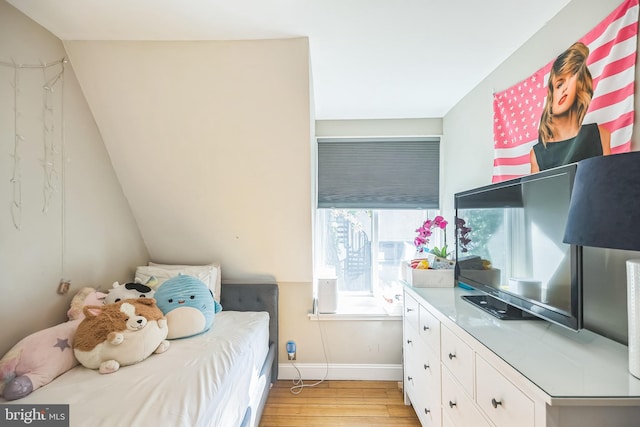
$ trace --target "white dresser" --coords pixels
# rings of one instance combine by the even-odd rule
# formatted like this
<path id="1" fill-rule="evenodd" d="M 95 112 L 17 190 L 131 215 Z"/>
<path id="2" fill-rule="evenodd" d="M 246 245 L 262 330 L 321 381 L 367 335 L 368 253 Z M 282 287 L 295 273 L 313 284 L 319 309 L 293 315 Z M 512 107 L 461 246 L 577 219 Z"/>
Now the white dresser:
<path id="1" fill-rule="evenodd" d="M 403 341 L 405 404 L 412 404 L 423 426 L 468 427 L 591 427 L 640 426 L 640 381 L 628 373 L 627 347 L 586 330 L 574 332 L 545 321 L 532 320 L 502 321 L 463 301 L 461 296 L 478 293 L 457 288 L 416 288 L 406 285 L 404 300 Z"/>

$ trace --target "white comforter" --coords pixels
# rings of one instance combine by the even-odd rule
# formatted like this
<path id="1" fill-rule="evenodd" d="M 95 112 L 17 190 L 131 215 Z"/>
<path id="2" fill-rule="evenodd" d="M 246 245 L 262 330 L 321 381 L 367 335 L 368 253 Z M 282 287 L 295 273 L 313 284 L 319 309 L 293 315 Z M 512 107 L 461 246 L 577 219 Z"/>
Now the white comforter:
<path id="1" fill-rule="evenodd" d="M 234 427 L 239 425 L 252 398 L 264 385 L 264 378 L 260 379 L 258 375 L 268 351 L 269 329 L 269 315 L 265 312 L 243 312 L 223 311 L 216 314 L 213 327 L 206 333 L 194 337 L 171 341 L 171 346 L 165 353 L 154 355 L 135 365 L 122 367 L 115 373 L 103 375 L 79 365 L 25 398 L 12 402 L 16 404 L 70 404 L 70 426 L 139 427 L 153 426 L 192 427 L 197 426 Z"/>

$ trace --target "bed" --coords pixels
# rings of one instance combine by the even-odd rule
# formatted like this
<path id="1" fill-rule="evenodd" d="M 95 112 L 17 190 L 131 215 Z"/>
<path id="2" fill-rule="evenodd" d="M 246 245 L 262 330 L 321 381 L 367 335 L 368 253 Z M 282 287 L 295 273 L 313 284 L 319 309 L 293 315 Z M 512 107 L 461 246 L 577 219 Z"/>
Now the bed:
<path id="1" fill-rule="evenodd" d="M 38 405 L 69 404 L 69 426 L 172 426 L 213 426 L 218 427 L 257 426 L 272 383 L 278 378 L 278 288 L 276 284 L 221 284 L 220 300 L 224 311 L 217 313 L 211 330 L 197 336 L 171 341 L 171 346 L 165 353 L 153 355 L 138 364 L 124 367 L 111 374 L 103 375 L 82 366 L 77 366 L 26 397 L 12 402 L 19 405 Z"/>

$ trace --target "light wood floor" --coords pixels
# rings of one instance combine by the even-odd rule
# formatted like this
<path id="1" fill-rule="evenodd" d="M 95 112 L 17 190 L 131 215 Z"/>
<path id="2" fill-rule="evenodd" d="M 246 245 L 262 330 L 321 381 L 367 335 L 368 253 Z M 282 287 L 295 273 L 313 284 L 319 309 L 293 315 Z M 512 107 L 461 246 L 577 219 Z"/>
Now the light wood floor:
<path id="1" fill-rule="evenodd" d="M 259 427 L 269 427 L 273 426 L 284 427 L 288 426 L 303 427 L 348 426 L 421 426 L 412 407 L 404 405 L 402 392 L 397 382 L 383 381 L 327 381 L 315 387 L 305 387 L 300 394 L 292 394 L 290 389 L 293 385 L 292 380 L 279 380 L 271 389 Z M 305 380 L 304 384 L 311 384 L 316 381 Z"/>

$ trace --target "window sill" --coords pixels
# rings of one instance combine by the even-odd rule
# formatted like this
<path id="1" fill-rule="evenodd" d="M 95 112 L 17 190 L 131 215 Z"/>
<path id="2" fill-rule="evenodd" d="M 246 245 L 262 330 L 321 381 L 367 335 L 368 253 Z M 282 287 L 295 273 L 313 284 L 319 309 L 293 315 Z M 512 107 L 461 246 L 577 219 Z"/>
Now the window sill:
<path id="1" fill-rule="evenodd" d="M 342 297 L 339 302 L 337 313 L 317 313 L 309 312 L 308 316 L 310 320 L 347 321 L 402 321 L 402 301 L 396 300 L 391 303 L 381 297 L 375 297 L 367 296 L 365 297 Z"/>

